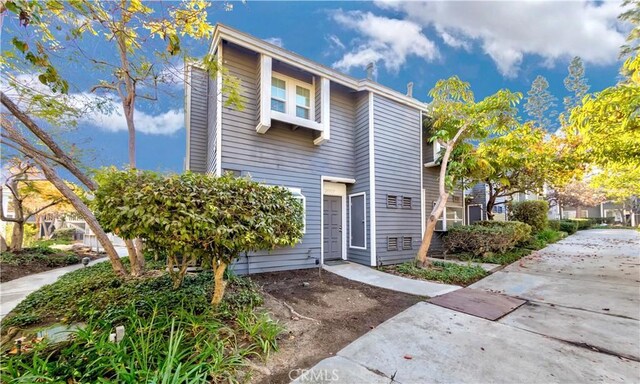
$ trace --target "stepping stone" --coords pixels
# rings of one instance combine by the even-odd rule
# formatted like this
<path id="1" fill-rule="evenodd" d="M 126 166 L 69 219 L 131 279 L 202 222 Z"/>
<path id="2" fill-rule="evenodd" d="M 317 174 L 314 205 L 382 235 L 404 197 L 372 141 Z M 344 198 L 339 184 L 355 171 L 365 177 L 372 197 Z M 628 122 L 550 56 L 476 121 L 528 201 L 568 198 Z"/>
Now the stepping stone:
<path id="1" fill-rule="evenodd" d="M 427 300 L 431 303 L 446 308 L 493 321 L 497 320 L 526 303 L 526 300 L 519 299 L 497 293 L 469 288 L 464 288 Z"/>

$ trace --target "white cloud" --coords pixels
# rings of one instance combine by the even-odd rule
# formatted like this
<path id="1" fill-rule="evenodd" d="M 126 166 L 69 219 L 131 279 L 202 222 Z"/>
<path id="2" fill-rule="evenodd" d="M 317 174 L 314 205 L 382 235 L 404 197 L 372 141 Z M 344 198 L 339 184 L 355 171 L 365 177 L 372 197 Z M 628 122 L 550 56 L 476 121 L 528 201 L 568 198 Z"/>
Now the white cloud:
<path id="1" fill-rule="evenodd" d="M 121 102 L 86 92 L 79 92 L 67 94 L 67 102 L 79 109 L 85 111 L 79 121 L 108 132 L 115 132 L 128 131 Z M 172 109 L 155 115 L 136 109 L 134 113 L 134 121 L 137 132 L 153 135 L 171 135 L 184 127 L 184 111 L 180 109 Z M 50 89 L 39 81 L 36 74 L 20 74 L 12 79 L 35 92 L 46 95 L 52 95 Z M 2 90 L 23 108 L 27 108 L 30 102 L 29 97 L 22 96 L 10 85 L 7 77 L 2 75 Z M 99 109 L 86 107 L 100 105 Z"/>
<path id="2" fill-rule="evenodd" d="M 332 48 L 337 48 L 341 50 L 347 49 L 346 48 L 346 47 L 342 42 L 338 36 L 331 34 L 333 35 L 330 35 L 326 36 L 326 40 L 328 41 Z"/>
<path id="3" fill-rule="evenodd" d="M 136 109 L 134 113 L 134 120 L 136 131 L 144 134 L 157 135 L 171 135 L 178 131 L 184 127 L 184 111 L 181 109 L 171 109 L 165 112 L 154 115 Z M 105 106 L 106 109 L 111 111 L 111 113 L 105 113 L 95 110 L 82 117 L 81 121 L 105 131 L 110 132 L 118 132 L 127 131 L 127 126 L 122 105 L 114 100 L 109 100 Z M 96 96 L 84 94 L 83 96 L 89 98 Z"/>
<path id="4" fill-rule="evenodd" d="M 493 59 L 502 74 L 509 77 L 515 76 L 525 55 L 538 55 L 548 65 L 557 61 L 579 55 L 587 63 L 607 65 L 616 62 L 620 46 L 624 41 L 625 36 L 616 18 L 622 11 L 618 1 L 593 2 L 581 1 L 560 2 L 552 1 L 526 1 L 508 2 L 504 1 L 444 2 L 394 2 L 378 1 L 377 5 L 382 8 L 394 10 L 405 14 L 407 20 L 418 24 L 421 28 L 433 27 L 445 43 L 453 47 L 467 49 L 461 39 L 468 44 L 472 41 L 477 42 L 481 49 Z"/>
<path id="5" fill-rule="evenodd" d="M 279 47 L 284 47 L 284 43 L 281 37 L 270 37 L 263 40 L 271 44 L 275 45 Z"/>
<path id="6" fill-rule="evenodd" d="M 346 70 L 356 67 L 364 67 L 371 62 L 381 61 L 387 70 L 396 73 L 406 61 L 409 56 L 421 57 L 430 61 L 438 57 L 438 51 L 434 43 L 423 34 L 421 26 L 411 21 L 376 16 L 370 12 L 348 11 L 338 10 L 332 13 L 332 18 L 343 26 L 356 31 L 365 39 L 363 43 L 358 45 L 351 51 L 345 54 L 342 59 L 332 64 L 335 68 Z"/>

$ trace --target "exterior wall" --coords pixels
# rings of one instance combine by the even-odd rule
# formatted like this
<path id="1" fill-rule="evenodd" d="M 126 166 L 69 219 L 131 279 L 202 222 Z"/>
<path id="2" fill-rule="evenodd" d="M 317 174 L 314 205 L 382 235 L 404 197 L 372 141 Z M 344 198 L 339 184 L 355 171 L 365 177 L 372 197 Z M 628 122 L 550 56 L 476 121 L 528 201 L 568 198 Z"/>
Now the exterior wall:
<path id="1" fill-rule="evenodd" d="M 218 88 L 217 90 L 218 85 L 216 80 L 210 79 L 208 81 L 208 88 L 207 109 L 208 113 L 207 136 L 208 147 L 207 156 L 207 163 L 206 172 L 210 174 L 215 174 L 217 169 L 217 145 L 218 121 L 217 116 L 218 110 L 217 106 Z"/>
<path id="2" fill-rule="evenodd" d="M 356 97 L 355 104 L 355 127 L 354 137 L 355 175 L 356 183 L 347 187 L 347 195 L 363 192 L 365 192 L 366 210 L 365 214 L 366 220 L 366 250 L 347 248 L 347 259 L 362 264 L 367 265 L 371 264 L 371 243 L 372 235 L 371 230 L 370 177 L 369 152 L 369 98 L 368 93 L 364 93 Z M 347 214 L 347 223 L 350 223 L 350 218 Z"/>
<path id="3" fill-rule="evenodd" d="M 424 167 L 423 174 L 424 201 L 425 207 L 425 221 L 427 220 L 433 207 L 433 203 L 438 199 L 439 193 L 439 178 L 440 166 Z M 443 255 L 442 238 L 447 232 L 435 231 L 428 253 L 429 255 L 438 257 Z M 446 207 L 464 207 L 464 189 L 459 189 L 448 199 Z M 434 161 L 433 144 L 430 144 L 425 141 L 423 148 L 423 162 L 426 163 Z"/>
<path id="4" fill-rule="evenodd" d="M 208 135 L 208 99 L 209 77 L 206 71 L 192 66 L 190 69 L 190 74 L 186 88 L 188 109 L 186 119 L 188 119 L 188 142 L 187 161 L 186 168 L 191 171 L 203 173 L 207 171 Z"/>
<path id="5" fill-rule="evenodd" d="M 301 243 L 291 248 L 281 248 L 268 252 L 252 254 L 241 258 L 234 268 L 238 273 L 249 273 L 313 267 L 321 257 L 321 176 L 329 176 L 353 179 L 355 175 L 354 144 L 355 100 L 352 93 L 340 86 L 331 84 L 331 140 L 319 146 L 313 144 L 314 132 L 303 128 L 294 130 L 290 125 L 273 120 L 271 128 L 264 134 L 257 134 L 255 129 L 259 103 L 258 72 L 258 56 L 246 50 L 225 46 L 223 52 L 225 65 L 230 74 L 240 79 L 244 106 L 243 111 L 222 107 L 222 169 L 240 171 L 242 175 L 250 175 L 255 180 L 269 184 L 300 188 L 306 200 L 306 232 Z"/>
<path id="6" fill-rule="evenodd" d="M 421 187 L 420 183 L 421 171 L 421 132 L 422 128 L 420 111 L 374 94 L 373 100 L 374 110 L 375 155 L 376 225 L 376 245 L 377 263 L 382 265 L 402 262 L 413 259 L 421 241 Z M 387 207 L 387 194 L 412 198 L 412 207 L 408 209 Z M 388 237 L 398 237 L 398 250 L 389 251 L 387 245 Z M 404 250 L 402 244 L 401 237 L 411 237 L 411 247 Z"/>

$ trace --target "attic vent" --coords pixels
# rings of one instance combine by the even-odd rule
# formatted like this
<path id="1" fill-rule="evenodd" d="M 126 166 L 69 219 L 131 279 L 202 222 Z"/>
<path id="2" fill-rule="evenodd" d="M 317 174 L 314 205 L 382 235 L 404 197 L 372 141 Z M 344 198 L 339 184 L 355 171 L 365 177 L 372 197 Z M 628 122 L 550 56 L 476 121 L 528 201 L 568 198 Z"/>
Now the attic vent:
<path id="1" fill-rule="evenodd" d="M 390 251 L 397 251 L 398 249 L 398 237 L 388 237 L 387 240 L 387 250 Z"/>
<path id="2" fill-rule="evenodd" d="M 388 208 L 397 208 L 398 204 L 398 196 L 396 195 L 387 195 L 386 201 L 387 207 Z"/>
<path id="3" fill-rule="evenodd" d="M 412 198 L 410 197 L 402 197 L 402 208 L 405 209 L 411 209 L 412 207 Z"/>
<path id="4" fill-rule="evenodd" d="M 411 250 L 412 248 L 412 237 L 403 237 L 402 240 L 402 249 L 405 250 Z"/>

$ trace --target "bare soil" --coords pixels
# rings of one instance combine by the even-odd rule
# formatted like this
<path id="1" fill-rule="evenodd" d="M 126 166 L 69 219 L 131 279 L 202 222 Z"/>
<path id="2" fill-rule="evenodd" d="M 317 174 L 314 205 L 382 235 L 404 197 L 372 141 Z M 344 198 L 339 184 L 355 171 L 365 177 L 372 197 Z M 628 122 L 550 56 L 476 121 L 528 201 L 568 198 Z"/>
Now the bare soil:
<path id="1" fill-rule="evenodd" d="M 271 355 L 266 362 L 255 361 L 254 373 L 251 382 L 263 384 L 270 383 L 288 383 L 301 374 L 303 369 L 310 368 L 322 359 L 332 356 L 356 339 L 388 319 L 424 299 L 420 297 L 375 287 L 349 280 L 325 271 L 320 275 L 318 269 L 288 271 L 251 275 L 252 279 L 261 286 L 265 296 L 265 309 L 286 328 L 279 337 L 278 344 L 279 350 Z M 289 305 L 298 315 L 286 306 Z"/>
<path id="2" fill-rule="evenodd" d="M 80 263 L 84 257 L 88 257 L 92 260 L 98 259 L 107 256 L 103 253 L 96 254 L 87 247 L 74 247 L 70 251 L 50 254 L 46 255 L 46 259 L 37 258 L 29 261 L 20 260 L 21 255 L 17 255 L 19 261 L 16 263 L 10 263 L 0 262 L 0 282 L 6 282 L 26 276 L 66 266 Z M 71 263 L 67 258 L 69 252 L 73 252 L 77 258 L 77 261 Z M 29 252 L 26 248 L 24 252 Z"/>

